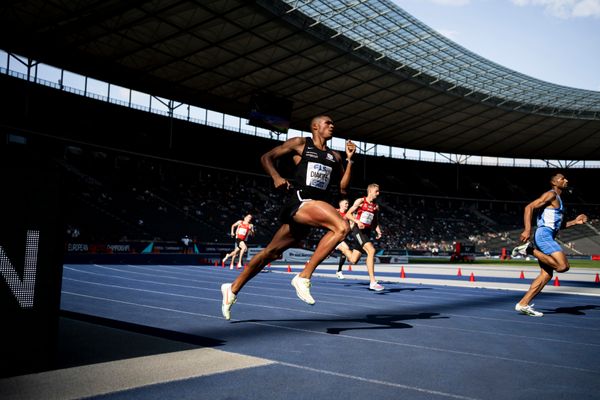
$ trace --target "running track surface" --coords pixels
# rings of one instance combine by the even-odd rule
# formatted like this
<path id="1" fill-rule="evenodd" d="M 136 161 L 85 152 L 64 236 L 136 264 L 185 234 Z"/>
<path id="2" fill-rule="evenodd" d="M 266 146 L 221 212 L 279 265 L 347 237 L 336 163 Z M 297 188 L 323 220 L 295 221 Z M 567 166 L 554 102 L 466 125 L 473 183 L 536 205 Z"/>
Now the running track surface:
<path id="1" fill-rule="evenodd" d="M 142 357 L 128 357 L 41 374 L 35 379 L 28 376 L 4 383 L 6 398 L 18 398 L 16 388 L 30 387 L 29 392 L 45 399 L 51 389 L 59 398 L 148 399 L 383 399 L 600 399 L 600 297 L 544 292 L 536 298 L 536 308 L 546 314 L 543 318 L 526 317 L 513 310 L 523 291 L 444 286 L 384 281 L 386 289 L 379 293 L 369 291 L 367 279 L 338 280 L 331 274 L 313 276 L 312 293 L 317 302 L 313 307 L 299 301 L 290 282 L 293 275 L 284 271 L 259 274 L 244 288 L 232 310 L 232 321 L 222 319 L 220 283 L 231 282 L 239 271 L 207 266 L 127 265 L 65 265 L 63 276 L 62 311 L 70 315 L 84 315 L 104 321 L 120 321 L 121 328 L 146 327 L 131 336 L 164 341 Z M 15 390 L 5 390 L 9 382 Z"/>

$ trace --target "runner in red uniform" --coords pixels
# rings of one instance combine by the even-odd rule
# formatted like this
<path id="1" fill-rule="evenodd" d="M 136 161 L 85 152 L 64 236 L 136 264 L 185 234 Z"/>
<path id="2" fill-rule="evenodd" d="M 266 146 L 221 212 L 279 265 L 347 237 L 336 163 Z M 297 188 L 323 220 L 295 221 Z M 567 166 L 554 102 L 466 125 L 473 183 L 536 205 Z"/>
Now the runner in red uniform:
<path id="1" fill-rule="evenodd" d="M 336 275 L 338 279 L 344 279 L 342 268 L 347 259 L 351 264 L 355 264 L 358 262 L 362 255 L 360 251 L 356 249 L 351 249 L 346 241 L 341 241 L 336 248 L 338 250 L 342 253 L 339 263 L 338 268 Z M 349 207 L 349 202 L 346 198 L 339 201 L 339 207 L 337 210 L 342 217 L 347 221 L 346 213 Z"/>
<path id="2" fill-rule="evenodd" d="M 237 268 L 241 268 L 242 266 L 243 255 L 247 250 L 246 240 L 250 236 L 254 234 L 254 226 L 251 222 L 252 218 L 252 214 L 247 214 L 243 220 L 236 221 L 231 227 L 231 236 L 235 238 L 235 246 L 234 250 L 225 256 L 222 261 L 224 263 L 231 256 L 231 260 L 230 269 L 233 269 L 235 257 L 239 252 Z"/>
<path id="3" fill-rule="evenodd" d="M 379 211 L 379 206 L 374 202 L 379 194 L 379 184 L 370 184 L 367 189 L 367 196 L 357 199 L 346 214 L 347 219 L 354 222 L 351 234 L 367 254 L 366 264 L 370 280 L 369 290 L 381 291 L 385 288 L 376 281 L 374 272 L 375 256 L 376 251 L 371 239 L 371 234 L 374 228 L 376 235 L 376 239 L 381 238 L 382 234 L 378 219 Z"/>

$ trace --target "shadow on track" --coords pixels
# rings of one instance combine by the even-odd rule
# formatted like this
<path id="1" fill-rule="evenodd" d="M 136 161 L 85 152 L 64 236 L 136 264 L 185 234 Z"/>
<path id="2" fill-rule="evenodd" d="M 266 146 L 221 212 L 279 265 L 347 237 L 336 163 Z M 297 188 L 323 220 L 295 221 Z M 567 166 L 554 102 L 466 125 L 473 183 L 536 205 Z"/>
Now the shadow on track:
<path id="1" fill-rule="evenodd" d="M 600 310 L 600 306 L 596 305 L 584 305 L 586 306 L 564 307 L 560 307 L 553 310 L 548 311 L 544 310 L 544 314 L 560 314 L 581 315 L 587 315 L 582 311 L 589 310 Z"/>
<path id="2" fill-rule="evenodd" d="M 361 318 L 333 319 L 289 319 L 267 320 L 251 319 L 253 320 L 242 320 L 231 322 L 237 324 L 247 322 L 253 323 L 293 322 L 291 323 L 322 322 L 326 324 L 333 323 L 336 325 L 351 324 L 369 324 L 374 326 L 327 327 L 325 327 L 327 333 L 332 334 L 338 334 L 341 332 L 351 330 L 368 330 L 391 329 L 404 329 L 411 328 L 413 326 L 402 321 L 429 319 L 446 319 L 449 317 L 440 317 L 438 313 L 419 313 L 417 314 L 368 314 Z"/>

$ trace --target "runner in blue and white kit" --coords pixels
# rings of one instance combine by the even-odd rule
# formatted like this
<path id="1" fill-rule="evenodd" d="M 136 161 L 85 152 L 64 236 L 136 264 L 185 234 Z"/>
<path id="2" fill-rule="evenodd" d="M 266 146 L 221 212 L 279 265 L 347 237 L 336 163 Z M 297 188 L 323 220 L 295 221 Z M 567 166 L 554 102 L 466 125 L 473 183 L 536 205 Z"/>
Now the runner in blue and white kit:
<path id="1" fill-rule="evenodd" d="M 569 222 L 564 222 L 564 206 L 560 196 L 568 184 L 568 180 L 562 174 L 558 173 L 551 177 L 551 190 L 544 193 L 537 199 L 527 205 L 524 211 L 524 230 L 519 237 L 524 244 L 515 248 L 512 253 L 513 257 L 518 254 L 536 256 L 541 269 L 540 275 L 534 279 L 529 289 L 519 303 L 515 304 L 515 310 L 530 316 L 542 317 L 543 313 L 536 311 L 530 303 L 533 299 L 551 279 L 554 271 L 561 273 L 569 270 L 570 266 L 567 258 L 561 247 L 555 240 L 556 236 L 560 229 L 587 222 L 587 215 L 581 214 Z M 534 211 L 541 209 L 537 218 L 537 227 L 534 237 L 535 246 L 530 242 L 531 236 L 531 222 Z"/>
<path id="2" fill-rule="evenodd" d="M 554 240 L 560 229 L 564 218 L 564 208 L 562 200 L 559 194 L 553 191 L 549 191 L 557 195 L 555 197 L 558 202 L 559 206 L 558 208 L 548 207 L 544 208 L 538 215 L 537 220 L 537 228 L 534 235 L 535 246 L 545 254 L 549 255 L 562 249 L 559 244 Z"/>

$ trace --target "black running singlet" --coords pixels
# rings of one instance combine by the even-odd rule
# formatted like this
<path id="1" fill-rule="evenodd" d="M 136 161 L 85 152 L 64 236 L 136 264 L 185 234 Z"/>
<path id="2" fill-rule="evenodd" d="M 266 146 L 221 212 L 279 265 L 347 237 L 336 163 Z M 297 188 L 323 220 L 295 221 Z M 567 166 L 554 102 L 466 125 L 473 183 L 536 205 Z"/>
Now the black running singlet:
<path id="1" fill-rule="evenodd" d="M 300 193 L 303 199 L 325 200 L 329 195 L 329 189 L 333 180 L 338 178 L 340 169 L 339 163 L 336 159 L 332 150 L 328 149 L 324 151 L 315 147 L 312 138 L 306 138 L 305 146 L 302 155 L 301 161 L 296 167 L 295 179 L 296 183 L 296 188 L 300 190 Z"/>

